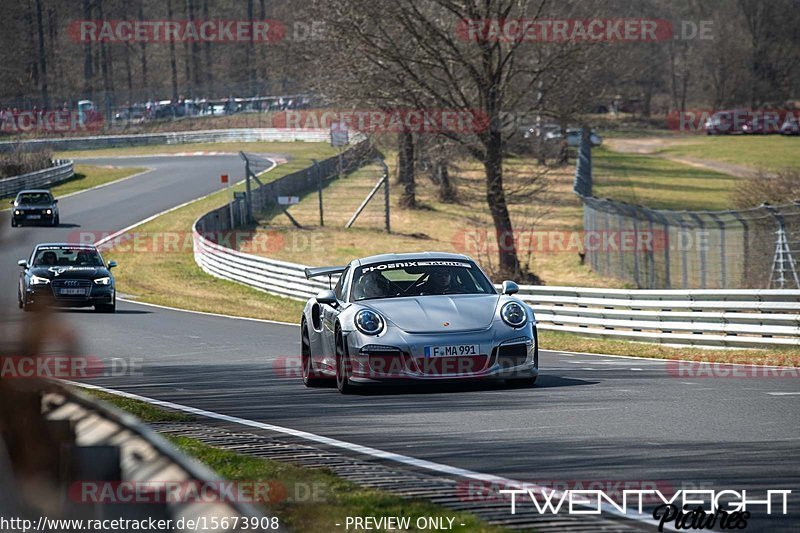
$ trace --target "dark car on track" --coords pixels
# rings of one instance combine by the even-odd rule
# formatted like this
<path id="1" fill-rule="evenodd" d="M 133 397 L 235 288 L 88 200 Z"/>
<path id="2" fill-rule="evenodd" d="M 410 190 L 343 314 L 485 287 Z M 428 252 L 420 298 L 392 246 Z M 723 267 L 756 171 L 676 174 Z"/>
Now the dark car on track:
<path id="1" fill-rule="evenodd" d="M 40 306 L 75 307 L 93 307 L 100 312 L 114 312 L 116 298 L 114 278 L 110 271 L 117 264 L 113 261 L 105 263 L 98 250 L 92 245 L 61 243 L 37 245 L 28 259 L 19 259 L 18 264 L 22 269 L 19 277 L 18 292 L 18 303 L 20 308 L 30 311 Z"/>
<path id="2" fill-rule="evenodd" d="M 53 198 L 49 190 L 43 189 L 21 190 L 12 202 L 13 206 L 12 211 L 12 228 L 27 223 L 44 223 L 53 226 L 57 226 L 60 220 L 58 206 L 57 207 L 58 200 Z"/>

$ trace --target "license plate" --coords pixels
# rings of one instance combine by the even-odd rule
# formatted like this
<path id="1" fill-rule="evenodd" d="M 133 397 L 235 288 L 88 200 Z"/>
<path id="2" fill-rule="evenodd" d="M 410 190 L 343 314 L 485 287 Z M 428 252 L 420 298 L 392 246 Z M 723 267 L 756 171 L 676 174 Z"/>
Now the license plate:
<path id="1" fill-rule="evenodd" d="M 64 295 L 85 295 L 86 293 L 86 289 L 78 288 L 64 288 L 59 290 L 59 294 Z"/>
<path id="2" fill-rule="evenodd" d="M 480 354 L 479 345 L 473 344 L 469 345 L 449 345 L 427 346 L 424 347 L 424 353 L 425 357 L 440 357 L 463 356 L 474 356 Z"/>
<path id="3" fill-rule="evenodd" d="M 26 218 L 29 219 L 41 219 L 41 215 L 37 214 L 33 214 L 31 215 L 26 215 Z"/>

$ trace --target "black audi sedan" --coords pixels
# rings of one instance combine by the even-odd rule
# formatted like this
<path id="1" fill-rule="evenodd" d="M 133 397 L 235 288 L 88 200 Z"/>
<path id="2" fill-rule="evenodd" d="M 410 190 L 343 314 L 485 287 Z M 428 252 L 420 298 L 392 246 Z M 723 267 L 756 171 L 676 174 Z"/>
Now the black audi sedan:
<path id="1" fill-rule="evenodd" d="M 28 312 L 40 306 L 79 307 L 94 307 L 96 311 L 114 313 L 116 300 L 115 282 L 110 270 L 116 266 L 116 261 L 111 261 L 106 264 L 98 250 L 92 245 L 62 243 L 38 244 L 29 258 L 20 260 L 18 264 L 22 269 L 19 279 L 18 300 L 19 307 Z"/>
<path id="2" fill-rule="evenodd" d="M 57 204 L 58 200 L 53 198 L 52 194 L 47 189 L 33 189 L 20 191 L 12 202 L 12 218 L 11 223 L 13 227 L 28 223 L 44 223 L 53 226 L 59 225 L 59 212 Z"/>

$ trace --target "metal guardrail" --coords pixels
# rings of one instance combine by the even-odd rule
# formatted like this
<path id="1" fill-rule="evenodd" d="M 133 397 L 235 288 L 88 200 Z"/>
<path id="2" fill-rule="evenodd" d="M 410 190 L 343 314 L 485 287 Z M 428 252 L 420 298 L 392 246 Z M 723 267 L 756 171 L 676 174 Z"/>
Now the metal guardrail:
<path id="1" fill-rule="evenodd" d="M 74 166 L 73 161 L 65 160 L 55 160 L 50 168 L 30 173 L 9 177 L 4 179 L 0 179 L 0 198 L 4 198 L 16 195 L 21 190 L 37 188 L 45 188 L 51 185 L 57 184 L 70 178 L 74 175 Z"/>
<path id="2" fill-rule="evenodd" d="M 289 142 L 301 141 L 308 142 L 330 142 L 330 131 L 325 129 L 248 128 L 236 129 L 212 130 L 123 135 L 113 135 L 25 140 L 0 142 L 0 153 L 22 148 L 30 150 L 47 149 L 56 151 L 83 150 L 149 145 L 228 142 L 256 142 L 260 141 Z"/>
<path id="3" fill-rule="evenodd" d="M 735 347 L 786 346 L 800 346 L 800 290 L 629 290 L 556 287 L 522 286 L 519 295 L 534 311 L 539 328 L 594 336 L 670 344 Z"/>
<path id="4" fill-rule="evenodd" d="M 48 456 L 37 473 L 36 486 L 24 485 L 8 471 L 4 477 L 6 498 L 0 499 L 5 511 L 33 519 L 38 516 L 54 521 L 108 519 L 162 522 L 163 531 L 185 531 L 197 529 L 219 532 L 285 530 L 251 502 L 238 498 L 233 485 L 182 452 L 133 416 L 66 386 L 58 380 L 48 380 L 35 387 L 18 388 L 14 398 L 42 414 L 42 420 L 29 420 L 25 423 L 38 429 L 38 443 L 26 443 Z M 0 466 L 8 466 L 21 457 L 19 446 L 6 447 L 0 438 Z M 207 524 L 197 528 L 185 525 L 190 522 Z"/>

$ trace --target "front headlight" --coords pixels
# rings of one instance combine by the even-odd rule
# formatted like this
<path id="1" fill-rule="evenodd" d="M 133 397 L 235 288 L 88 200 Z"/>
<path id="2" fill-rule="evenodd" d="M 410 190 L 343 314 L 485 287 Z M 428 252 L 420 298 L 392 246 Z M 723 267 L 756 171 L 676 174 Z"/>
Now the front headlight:
<path id="1" fill-rule="evenodd" d="M 358 330 L 367 335 L 376 335 L 382 331 L 384 327 L 384 322 L 382 317 L 377 313 L 368 309 L 363 309 L 356 314 L 355 319 L 355 324 Z"/>
<path id="2" fill-rule="evenodd" d="M 30 280 L 30 284 L 33 285 L 42 285 L 49 284 L 50 280 L 49 279 L 33 275 Z"/>
<path id="3" fill-rule="evenodd" d="M 527 321 L 527 314 L 523 306 L 516 302 L 511 301 L 505 304 L 501 310 L 501 316 L 504 322 L 510 326 L 516 328 L 524 326 Z"/>
<path id="4" fill-rule="evenodd" d="M 14 213 L 14 215 L 18 215 L 17 216 L 22 214 L 20 210 L 15 210 Z"/>
<path id="5" fill-rule="evenodd" d="M 48 215 L 52 214 L 52 210 L 50 209 L 48 209 L 44 212 Z"/>
<path id="6" fill-rule="evenodd" d="M 110 285 L 111 283 L 111 278 L 109 277 L 101 277 L 103 278 L 98 278 L 94 280 L 94 283 L 100 285 Z"/>

